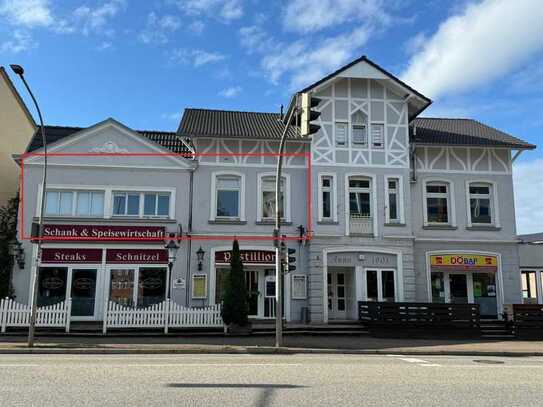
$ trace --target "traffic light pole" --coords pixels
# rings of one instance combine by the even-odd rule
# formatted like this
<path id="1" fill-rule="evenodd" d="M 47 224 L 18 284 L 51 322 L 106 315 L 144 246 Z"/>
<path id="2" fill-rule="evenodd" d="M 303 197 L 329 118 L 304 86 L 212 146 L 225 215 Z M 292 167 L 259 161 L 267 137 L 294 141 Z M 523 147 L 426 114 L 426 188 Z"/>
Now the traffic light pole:
<path id="1" fill-rule="evenodd" d="M 281 249 L 281 218 L 280 207 L 281 181 L 283 160 L 283 156 L 289 127 L 292 118 L 298 107 L 294 107 L 290 112 L 283 130 L 280 142 L 276 173 L 275 198 L 275 226 L 273 234 L 274 241 L 274 245 L 276 249 L 276 335 L 275 346 L 279 347 L 283 346 L 283 276 L 282 268 L 284 252 Z"/>

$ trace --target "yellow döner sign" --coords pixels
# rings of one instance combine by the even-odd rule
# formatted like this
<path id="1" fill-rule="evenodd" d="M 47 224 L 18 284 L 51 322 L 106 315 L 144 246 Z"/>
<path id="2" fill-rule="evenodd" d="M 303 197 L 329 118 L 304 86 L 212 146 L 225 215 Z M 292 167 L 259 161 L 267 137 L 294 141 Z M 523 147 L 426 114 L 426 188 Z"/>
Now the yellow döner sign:
<path id="1" fill-rule="evenodd" d="M 433 268 L 441 268 L 439 267 L 448 268 L 473 269 L 497 270 L 498 262 L 496 256 L 486 255 L 451 254 L 445 254 L 441 255 L 430 255 L 430 263 Z"/>

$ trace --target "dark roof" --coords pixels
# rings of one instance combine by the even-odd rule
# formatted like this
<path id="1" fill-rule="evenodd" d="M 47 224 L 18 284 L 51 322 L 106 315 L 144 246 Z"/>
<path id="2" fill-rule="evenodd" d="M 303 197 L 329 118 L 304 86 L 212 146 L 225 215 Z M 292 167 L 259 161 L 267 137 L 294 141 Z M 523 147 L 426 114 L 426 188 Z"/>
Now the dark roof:
<path id="1" fill-rule="evenodd" d="M 432 103 L 431 99 L 425 96 L 404 82 L 400 79 L 377 64 L 371 60 L 366 56 L 366 55 L 362 55 L 360 58 L 356 59 L 319 80 L 303 89 L 298 93 L 305 93 L 309 91 L 332 78 L 360 62 L 365 62 L 391 79 L 415 94 L 426 102 L 426 105 L 410 116 L 410 119 L 415 117 L 428 107 Z"/>
<path id="2" fill-rule="evenodd" d="M 135 131 L 150 140 L 175 153 L 190 153 L 190 151 L 177 135 L 175 132 L 140 130 Z M 54 126 L 44 126 L 48 145 L 52 144 L 60 140 L 68 137 L 86 128 L 81 127 Z M 31 152 L 40 148 L 43 146 L 41 135 L 40 127 L 38 127 L 27 148 L 26 152 Z"/>
<path id="3" fill-rule="evenodd" d="M 410 133 L 411 141 L 423 144 L 452 145 L 464 145 L 495 146 L 505 147 L 519 149 L 534 149 L 536 146 L 506 133 L 471 119 L 439 118 L 417 118 L 410 122 Z M 416 127 L 416 136 L 415 134 L 414 127 Z"/>
<path id="4" fill-rule="evenodd" d="M 178 134 L 183 137 L 230 137 L 280 139 L 285 126 L 281 120 L 281 115 L 277 113 L 247 112 L 187 108 L 184 112 L 178 131 Z M 290 138 L 300 138 L 299 133 L 294 126 L 290 126 L 287 135 Z"/>
<path id="5" fill-rule="evenodd" d="M 520 235 L 518 236 L 522 243 L 543 244 L 543 233 L 536 233 L 534 234 L 530 234 Z"/>

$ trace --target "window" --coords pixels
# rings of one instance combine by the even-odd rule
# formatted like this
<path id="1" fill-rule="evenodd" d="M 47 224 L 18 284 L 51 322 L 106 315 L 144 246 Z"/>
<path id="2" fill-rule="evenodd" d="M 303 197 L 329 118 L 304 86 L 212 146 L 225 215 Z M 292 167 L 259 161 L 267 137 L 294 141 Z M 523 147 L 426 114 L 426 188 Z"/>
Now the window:
<path id="1" fill-rule="evenodd" d="M 380 148 L 378 149 L 384 148 L 384 125 L 382 124 L 372 124 L 371 126 L 371 130 L 372 144 L 374 148 Z"/>
<path id="2" fill-rule="evenodd" d="M 402 223 L 401 204 L 402 206 L 400 195 L 401 197 L 401 183 L 399 178 L 385 178 L 387 188 L 386 195 L 386 223 Z"/>
<path id="3" fill-rule="evenodd" d="M 139 214 L 140 193 L 135 193 L 115 192 L 113 198 L 113 215 L 118 216 L 138 216 Z"/>
<path id="4" fill-rule="evenodd" d="M 372 213 L 371 206 L 371 180 L 362 178 L 349 178 L 349 205 L 351 217 L 371 217 Z"/>
<path id="5" fill-rule="evenodd" d="M 337 219 L 336 209 L 335 176 L 331 174 L 331 175 L 320 175 L 319 198 L 320 211 L 319 216 L 319 221 L 336 221 Z"/>
<path id="6" fill-rule="evenodd" d="M 353 114 L 351 118 L 352 124 L 352 145 L 358 145 L 367 146 L 367 121 L 366 117 L 362 111 L 358 110 Z"/>
<path id="7" fill-rule="evenodd" d="M 169 216 L 169 194 L 149 193 L 144 193 L 144 216 L 160 216 L 165 217 Z"/>
<path id="8" fill-rule="evenodd" d="M 292 274 L 292 299 L 307 299 L 307 279 L 306 275 L 298 274 Z"/>
<path id="9" fill-rule="evenodd" d="M 273 220 L 275 216 L 275 176 L 266 175 L 260 177 L 260 195 L 259 199 L 260 201 L 259 220 Z M 288 221 L 289 217 L 289 212 L 288 203 L 289 195 L 288 178 L 282 177 L 280 184 L 280 192 L 279 213 L 281 218 Z"/>
<path id="10" fill-rule="evenodd" d="M 93 217 L 103 217 L 104 211 L 104 192 L 78 191 L 60 190 L 58 191 L 47 191 L 45 201 L 45 212 L 46 216 L 70 216 Z"/>
<path id="11" fill-rule="evenodd" d="M 241 177 L 225 175 L 216 177 L 216 218 L 240 218 L 240 213 Z"/>
<path id="12" fill-rule="evenodd" d="M 395 270 L 366 270 L 366 291 L 367 301 L 394 302 L 396 297 L 395 288 Z"/>
<path id="13" fill-rule="evenodd" d="M 138 307 L 147 307 L 162 302 L 166 299 L 166 287 L 167 269 L 162 267 L 142 267 L 138 268 L 116 269 L 111 269 L 110 274 L 109 297 L 111 301 L 127 307 L 133 307 L 135 304 Z"/>
<path id="14" fill-rule="evenodd" d="M 335 125 L 335 137 L 336 145 L 339 146 L 346 146 L 347 141 L 348 125 L 347 123 L 343 123 L 337 122 Z"/>
<path id="15" fill-rule="evenodd" d="M 192 280 L 192 299 L 203 299 L 207 298 L 207 275 L 203 274 L 196 274 L 198 275 L 193 275 Z"/>
<path id="16" fill-rule="evenodd" d="M 521 271 L 522 291 L 523 304 L 537 304 L 538 300 L 537 277 L 536 271 Z"/>
<path id="17" fill-rule="evenodd" d="M 113 199 L 112 212 L 113 216 L 153 217 L 170 217 L 170 202 L 171 194 L 164 192 L 113 192 Z"/>
<path id="18" fill-rule="evenodd" d="M 430 182 L 425 185 L 426 191 L 426 221 L 430 224 L 450 224 L 449 201 L 449 186 L 447 183 L 435 182 Z"/>
<path id="19" fill-rule="evenodd" d="M 493 224 L 493 210 L 492 205 L 493 201 L 492 196 L 492 184 L 478 183 L 472 183 L 468 185 L 469 199 L 469 225 L 489 225 Z"/>

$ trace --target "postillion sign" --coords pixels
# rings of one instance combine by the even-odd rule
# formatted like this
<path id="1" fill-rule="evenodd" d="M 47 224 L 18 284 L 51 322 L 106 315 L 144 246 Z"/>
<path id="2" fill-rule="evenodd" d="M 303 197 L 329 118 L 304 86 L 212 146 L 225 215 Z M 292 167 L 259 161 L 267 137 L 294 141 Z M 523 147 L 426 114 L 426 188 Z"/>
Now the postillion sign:
<path id="1" fill-rule="evenodd" d="M 469 270 L 496 271 L 498 264 L 497 256 L 487 255 L 452 254 L 444 254 L 440 255 L 430 255 L 430 262 L 432 269 L 439 269 L 450 270 L 459 269 L 469 271 Z"/>

